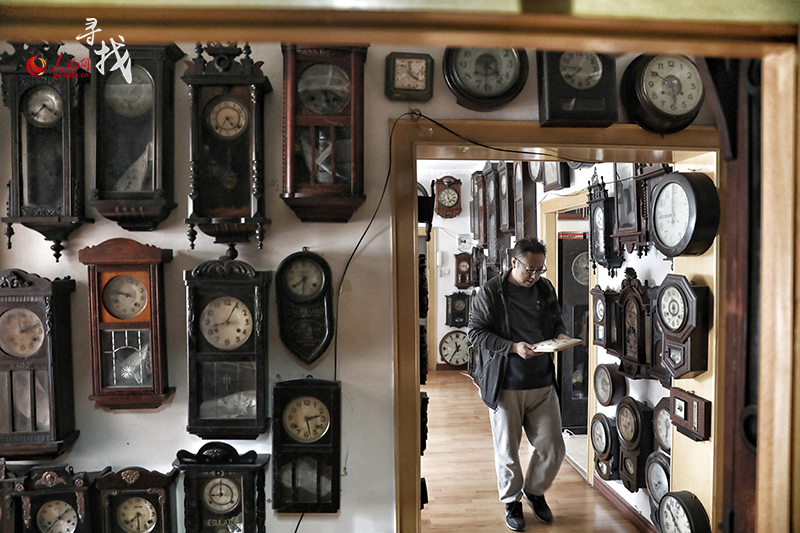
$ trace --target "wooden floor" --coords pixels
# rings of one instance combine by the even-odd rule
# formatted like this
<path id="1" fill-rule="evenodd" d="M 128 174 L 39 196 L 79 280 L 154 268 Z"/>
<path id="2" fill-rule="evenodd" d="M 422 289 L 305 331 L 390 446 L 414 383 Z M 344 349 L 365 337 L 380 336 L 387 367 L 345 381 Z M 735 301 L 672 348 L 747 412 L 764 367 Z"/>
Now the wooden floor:
<path id="1" fill-rule="evenodd" d="M 423 533 L 457 532 L 462 533 L 508 532 L 505 523 L 504 506 L 498 501 L 488 409 L 480 399 L 478 390 L 470 378 L 456 371 L 429 372 L 427 384 L 421 388 L 430 398 L 427 447 L 421 461 L 422 475 L 426 480 L 429 501 L 421 512 Z M 636 533 L 637 529 L 609 504 L 606 499 L 589 486 L 581 475 L 565 461 L 553 485 L 546 493 L 547 501 L 555 516 L 552 525 L 541 524 L 533 515 L 529 506 L 524 505 L 524 514 L 527 525 L 526 531 L 546 531 L 550 533 L 583 533 L 587 532 Z M 520 456 L 526 458 L 530 456 L 531 447 L 524 438 Z"/>

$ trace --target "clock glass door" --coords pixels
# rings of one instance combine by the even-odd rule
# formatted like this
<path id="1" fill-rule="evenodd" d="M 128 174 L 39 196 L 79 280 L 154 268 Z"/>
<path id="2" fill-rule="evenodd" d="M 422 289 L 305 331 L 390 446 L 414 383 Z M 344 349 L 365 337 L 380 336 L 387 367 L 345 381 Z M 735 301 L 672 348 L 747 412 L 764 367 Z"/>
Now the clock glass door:
<path id="1" fill-rule="evenodd" d="M 151 387 L 153 382 L 152 358 L 150 348 L 150 332 L 146 329 L 101 330 L 102 367 L 104 372 L 102 384 L 104 388 Z"/>
<path id="2" fill-rule="evenodd" d="M 255 419 L 257 414 L 256 374 L 256 364 L 252 362 L 203 362 L 200 366 L 201 383 L 200 388 L 199 417 L 205 419 Z"/>
<path id="3" fill-rule="evenodd" d="M 63 200 L 63 191 L 60 185 L 63 181 L 63 134 L 60 125 L 63 114 L 63 105 L 60 93 L 54 88 L 41 84 L 29 90 L 23 97 L 23 115 L 19 117 L 23 152 L 22 157 L 26 163 L 21 165 L 22 175 L 22 215 L 32 216 L 41 215 L 51 216 L 65 214 L 60 211 Z M 42 145 L 52 147 L 48 150 L 41 150 Z"/>

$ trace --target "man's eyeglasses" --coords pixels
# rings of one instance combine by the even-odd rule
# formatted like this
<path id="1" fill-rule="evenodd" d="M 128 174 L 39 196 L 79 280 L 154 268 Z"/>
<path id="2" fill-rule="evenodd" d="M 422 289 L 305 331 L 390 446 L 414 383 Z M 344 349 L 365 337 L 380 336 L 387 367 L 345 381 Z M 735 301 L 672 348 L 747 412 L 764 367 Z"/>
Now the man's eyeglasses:
<path id="1" fill-rule="evenodd" d="M 538 269 L 533 269 L 529 268 L 521 262 L 522 261 L 517 260 L 517 263 L 527 274 L 532 276 L 537 274 L 541 274 L 546 273 L 547 269 L 544 265 L 542 268 Z"/>

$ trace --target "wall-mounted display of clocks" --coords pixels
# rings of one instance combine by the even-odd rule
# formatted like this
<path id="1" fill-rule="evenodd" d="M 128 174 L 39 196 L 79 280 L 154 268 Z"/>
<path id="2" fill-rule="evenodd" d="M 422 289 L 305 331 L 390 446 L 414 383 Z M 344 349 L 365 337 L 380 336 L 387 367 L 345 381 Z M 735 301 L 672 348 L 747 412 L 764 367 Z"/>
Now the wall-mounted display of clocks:
<path id="1" fill-rule="evenodd" d="M 618 121 L 616 69 L 616 60 L 608 55 L 579 51 L 554 52 L 550 51 L 537 51 L 538 92 L 539 98 L 539 121 L 542 126 L 569 127 L 606 127 Z"/>
<path id="2" fill-rule="evenodd" d="M 440 341 L 439 348 L 439 353 L 444 361 L 453 366 L 461 366 L 465 365 L 469 359 L 469 348 L 470 344 L 466 333 L 459 330 L 447 332 Z"/>
<path id="3" fill-rule="evenodd" d="M 708 343 L 710 291 L 708 287 L 694 285 L 684 276 L 676 274 L 668 274 L 660 286 L 657 294 L 655 314 L 663 330 L 663 359 L 665 366 L 674 378 L 693 378 L 708 369 Z"/>
<path id="4" fill-rule="evenodd" d="M 436 180 L 433 187 L 435 199 L 435 205 L 434 207 L 436 214 L 443 218 L 453 218 L 459 215 L 462 211 L 461 202 L 461 180 L 450 176 L 445 176 Z"/>
<path id="5" fill-rule="evenodd" d="M 137 467 L 128 467 L 115 472 L 109 472 L 97 478 L 95 487 L 99 495 L 102 533 L 171 533 L 173 529 L 172 519 L 173 493 L 172 486 L 178 474 L 178 470 L 174 469 L 166 474 Z"/>
<path id="6" fill-rule="evenodd" d="M 445 325 L 453 327 L 465 327 L 468 325 L 471 295 L 468 293 L 460 291 L 446 296 L 446 316 Z"/>
<path id="7" fill-rule="evenodd" d="M 636 400 L 629 396 L 624 396 L 617 405 L 617 428 L 620 438 L 620 478 L 628 491 L 633 492 L 646 487 L 645 478 L 645 465 L 647 457 L 653 450 L 653 439 L 652 424 L 653 410 L 645 404 Z"/>
<path id="8" fill-rule="evenodd" d="M 492 111 L 505 106 L 520 94 L 527 80 L 529 67 L 527 53 L 521 49 L 477 48 L 452 48 L 448 47 L 445 51 L 443 59 L 443 70 L 446 83 L 455 96 L 458 104 L 468 109 L 479 111 Z"/>
<path id="9" fill-rule="evenodd" d="M 592 419 L 590 426 L 590 435 L 591 443 L 595 453 L 594 463 L 597 474 L 604 480 L 614 480 L 619 479 L 619 439 L 616 422 L 613 418 L 608 417 L 602 413 L 596 413 Z"/>
<path id="10" fill-rule="evenodd" d="M 619 373 L 619 366 L 615 364 L 599 364 L 595 369 L 593 380 L 596 399 L 602 406 L 608 406 L 616 404 L 623 396 L 627 395 L 627 382 L 624 376 Z"/>
<path id="11" fill-rule="evenodd" d="M 615 291 L 602 289 L 597 284 L 590 292 L 593 298 L 592 305 L 593 344 L 605 348 L 607 352 L 613 355 L 619 355 L 618 320 L 618 305 L 619 293 Z"/>
<path id="12" fill-rule="evenodd" d="M 688 491 L 676 491 L 665 494 L 662 498 L 658 508 L 659 521 L 662 531 L 680 533 L 711 533 L 711 528 L 707 512 L 698 498 L 692 493 Z"/>
<path id="13" fill-rule="evenodd" d="M 711 412 L 712 402 L 678 388 L 674 387 L 670 389 L 671 420 L 679 432 L 696 441 L 708 440 L 711 436 Z"/>
<path id="14" fill-rule="evenodd" d="M 622 265 L 623 260 L 617 247 L 617 241 L 611 237 L 614 227 L 614 199 L 609 196 L 602 179 L 593 179 L 588 188 L 588 203 L 590 222 L 590 254 L 593 269 L 599 264 L 608 269 L 611 277 L 615 276 L 616 270 Z"/>

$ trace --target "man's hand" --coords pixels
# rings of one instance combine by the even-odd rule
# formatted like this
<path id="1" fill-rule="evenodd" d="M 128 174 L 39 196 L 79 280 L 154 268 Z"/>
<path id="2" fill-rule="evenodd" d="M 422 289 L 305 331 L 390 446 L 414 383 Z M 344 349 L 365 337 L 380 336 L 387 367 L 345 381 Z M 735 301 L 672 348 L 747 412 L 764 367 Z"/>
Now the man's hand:
<path id="1" fill-rule="evenodd" d="M 533 350 L 533 345 L 528 343 L 522 342 L 517 342 L 512 344 L 510 351 L 512 353 L 516 353 L 524 359 L 528 359 L 540 355 L 545 352 L 537 352 Z"/>

